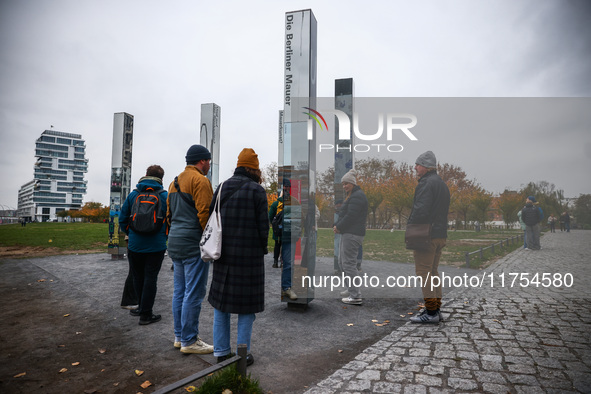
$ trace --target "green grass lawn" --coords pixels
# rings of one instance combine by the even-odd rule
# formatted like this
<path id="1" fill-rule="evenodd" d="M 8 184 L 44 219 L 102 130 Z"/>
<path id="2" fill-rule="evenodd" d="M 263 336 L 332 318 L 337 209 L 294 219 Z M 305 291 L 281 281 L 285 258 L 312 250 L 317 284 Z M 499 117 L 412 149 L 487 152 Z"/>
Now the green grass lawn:
<path id="1" fill-rule="evenodd" d="M 95 251 L 101 249 L 107 250 L 108 234 L 108 223 L 77 223 L 29 223 L 23 228 L 20 224 L 0 225 L 0 246 L 11 247 L 11 246 L 32 247 L 48 247 L 57 248 L 63 250 L 81 250 L 79 251 L 91 250 Z"/>
<path id="2" fill-rule="evenodd" d="M 108 224 L 104 223 L 30 223 L 24 228 L 20 224 L 0 225 L 0 246 L 7 247 L 36 247 L 55 248 L 65 251 L 106 251 L 108 238 Z M 503 231 L 488 230 L 480 232 L 464 231 L 449 231 L 447 245 L 443 252 L 442 259 L 443 264 L 459 266 L 465 264 L 465 253 L 475 251 L 480 248 L 522 233 L 520 230 L 507 230 Z M 368 230 L 363 245 L 364 251 L 363 260 L 370 260 L 400 262 L 413 262 L 412 251 L 404 249 L 404 231 L 374 230 Z M 319 229 L 317 241 L 317 255 L 323 257 L 332 257 L 334 237 L 332 229 Z M 504 248 L 496 247 L 494 256 L 490 251 L 485 251 L 483 262 L 478 256 L 473 256 L 472 267 L 477 267 L 522 246 L 522 241 L 517 241 Z M 269 235 L 269 249 L 271 253 L 274 245 L 272 238 Z"/>

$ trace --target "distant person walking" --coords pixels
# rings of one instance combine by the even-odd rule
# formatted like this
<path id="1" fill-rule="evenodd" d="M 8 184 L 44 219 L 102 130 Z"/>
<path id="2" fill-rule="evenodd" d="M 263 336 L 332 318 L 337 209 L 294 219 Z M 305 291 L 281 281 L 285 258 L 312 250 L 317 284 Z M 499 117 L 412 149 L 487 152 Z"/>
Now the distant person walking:
<path id="1" fill-rule="evenodd" d="M 153 307 L 157 291 L 157 281 L 167 245 L 166 225 L 163 224 L 166 216 L 166 206 L 167 192 L 163 190 L 162 181 L 165 171 L 158 165 L 152 165 L 146 169 L 146 175 L 139 180 L 135 190 L 129 194 L 122 206 L 119 218 L 119 223 L 122 229 L 128 236 L 128 260 L 131 268 L 133 285 L 139 302 L 138 308 L 130 310 L 131 316 L 139 316 L 139 325 L 145 325 L 161 321 L 161 315 L 153 315 Z M 143 232 L 139 224 L 134 224 L 134 208 L 138 203 L 140 196 L 151 191 L 161 200 L 156 208 L 161 211 L 153 213 L 161 218 L 159 225 L 153 232 Z"/>
<path id="2" fill-rule="evenodd" d="M 177 176 L 169 187 L 167 216 L 170 224 L 168 251 L 174 265 L 174 287 L 172 304 L 175 340 L 174 347 L 179 348 L 182 353 L 190 353 L 205 354 L 213 352 L 213 346 L 203 342 L 199 336 L 199 320 L 202 302 L 206 294 L 206 287 L 208 278 L 209 264 L 202 260 L 199 243 L 204 229 L 209 218 L 209 207 L 212 200 L 213 191 L 209 179 L 205 176 L 210 168 L 211 153 L 204 147 L 200 145 L 192 145 L 188 150 L 185 158 L 187 164 L 184 171 Z"/>
<path id="3" fill-rule="evenodd" d="M 425 303 L 425 308 L 421 314 L 411 317 L 411 323 L 436 324 L 443 320 L 440 310 L 442 295 L 442 289 L 440 285 L 434 287 L 431 278 L 439 277 L 438 268 L 442 251 L 446 244 L 448 219 L 447 221 L 450 202 L 450 193 L 446 184 L 436 172 L 436 157 L 432 151 L 427 151 L 418 157 L 415 164 L 415 170 L 419 179 L 414 196 L 412 209 L 408 220 L 408 224 L 432 224 L 431 242 L 427 249 L 421 250 L 413 250 L 416 274 L 421 277 L 423 282 L 422 291 Z"/>
<path id="4" fill-rule="evenodd" d="M 550 228 L 551 233 L 555 233 L 556 232 L 555 229 L 556 217 L 552 214 L 551 214 L 548 219 L 548 224 Z"/>
<path id="5" fill-rule="evenodd" d="M 564 215 L 564 225 L 566 232 L 570 232 L 570 215 L 565 211 L 563 215 Z"/>
<path id="6" fill-rule="evenodd" d="M 222 219 L 222 250 L 221 257 L 213 263 L 213 275 L 208 300 L 214 309 L 214 353 L 219 363 L 231 355 L 230 331 L 230 322 L 231 314 L 238 314 L 237 331 L 237 344 L 246 344 L 248 353 L 247 358 L 247 365 L 251 365 L 255 360 L 250 352 L 251 337 L 255 314 L 264 311 L 265 280 L 264 256 L 267 252 L 269 229 L 267 210 L 268 206 L 266 192 L 260 184 L 262 180 L 258 157 L 253 149 L 244 148 L 239 155 L 236 168 L 232 177 L 227 180 L 217 189 L 209 210 L 213 210 L 216 199 L 221 190 L 219 211 Z"/>
<path id="7" fill-rule="evenodd" d="M 566 218 L 565 216 L 566 212 L 564 212 L 560 215 L 559 220 L 559 224 L 561 233 L 562 232 L 566 230 L 565 226 L 565 222 Z"/>
<path id="8" fill-rule="evenodd" d="M 347 290 L 340 294 L 346 297 L 341 299 L 344 304 L 361 305 L 363 302 L 361 295 L 360 287 L 355 285 L 355 278 L 359 276 L 359 272 L 357 267 L 359 251 L 363 243 L 364 237 L 366 233 L 366 224 L 368 212 L 368 201 L 364 192 L 357 184 L 356 176 L 357 174 L 355 170 L 351 170 L 343 176 L 341 180 L 345 194 L 345 200 L 339 212 L 338 218 L 333 227 L 333 233 L 341 235 L 339 250 L 339 262 L 340 268 L 348 280 Z"/>
<path id="9" fill-rule="evenodd" d="M 529 196 L 526 201 L 526 205 L 522 210 L 522 218 L 526 226 L 526 235 L 528 247 L 529 250 L 541 250 L 540 239 L 540 224 L 544 217 L 542 209 L 537 205 L 539 204 L 536 200 L 534 196 Z"/>

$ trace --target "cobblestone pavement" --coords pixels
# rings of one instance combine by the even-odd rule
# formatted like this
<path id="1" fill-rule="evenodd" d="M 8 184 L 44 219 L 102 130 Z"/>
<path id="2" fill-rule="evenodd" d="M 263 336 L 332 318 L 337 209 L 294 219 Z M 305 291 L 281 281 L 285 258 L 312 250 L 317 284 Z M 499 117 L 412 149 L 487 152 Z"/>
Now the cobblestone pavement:
<path id="1" fill-rule="evenodd" d="M 572 231 L 568 233 L 549 233 L 542 237 L 542 251 L 532 251 L 520 249 L 503 258 L 477 276 L 465 279 L 469 287 L 454 290 L 444 296 L 443 312 L 445 321 L 437 325 L 406 324 L 365 350 L 353 360 L 305 392 L 309 394 L 371 392 L 376 393 L 445 393 L 468 392 L 503 393 L 591 393 L 591 278 L 589 266 L 591 262 L 591 231 Z"/>

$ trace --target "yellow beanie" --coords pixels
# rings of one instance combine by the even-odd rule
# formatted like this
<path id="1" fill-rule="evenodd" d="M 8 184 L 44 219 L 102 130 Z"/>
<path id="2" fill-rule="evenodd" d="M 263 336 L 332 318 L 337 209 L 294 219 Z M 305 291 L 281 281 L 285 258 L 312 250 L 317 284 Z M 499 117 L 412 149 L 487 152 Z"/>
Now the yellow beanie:
<path id="1" fill-rule="evenodd" d="M 238 157 L 237 167 L 246 167 L 258 170 L 259 168 L 259 163 L 258 156 L 253 149 L 249 148 L 244 148 L 240 153 Z"/>

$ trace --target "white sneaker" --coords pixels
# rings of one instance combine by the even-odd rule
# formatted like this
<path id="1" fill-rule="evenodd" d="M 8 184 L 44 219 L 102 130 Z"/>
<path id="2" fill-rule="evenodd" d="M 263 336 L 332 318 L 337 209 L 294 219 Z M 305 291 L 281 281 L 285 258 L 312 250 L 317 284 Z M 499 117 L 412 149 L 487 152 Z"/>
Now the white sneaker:
<path id="1" fill-rule="evenodd" d="M 296 300 L 298 298 L 295 292 L 290 288 L 287 289 L 282 291 L 281 294 L 282 297 L 285 296 L 292 300 Z"/>
<path id="2" fill-rule="evenodd" d="M 180 350 L 182 353 L 191 354 L 189 353 L 198 354 L 208 354 L 213 353 L 213 346 L 208 344 L 204 342 L 198 337 L 196 342 L 191 345 L 185 347 L 181 347 Z"/>
<path id="3" fill-rule="evenodd" d="M 180 349 L 182 346 L 180 341 L 176 341 L 176 338 L 173 344 L 174 347 L 178 349 Z"/>
<path id="4" fill-rule="evenodd" d="M 361 299 L 363 298 L 353 298 L 350 296 L 347 297 L 342 299 L 341 301 L 346 304 L 355 305 L 362 305 L 363 300 Z"/>

